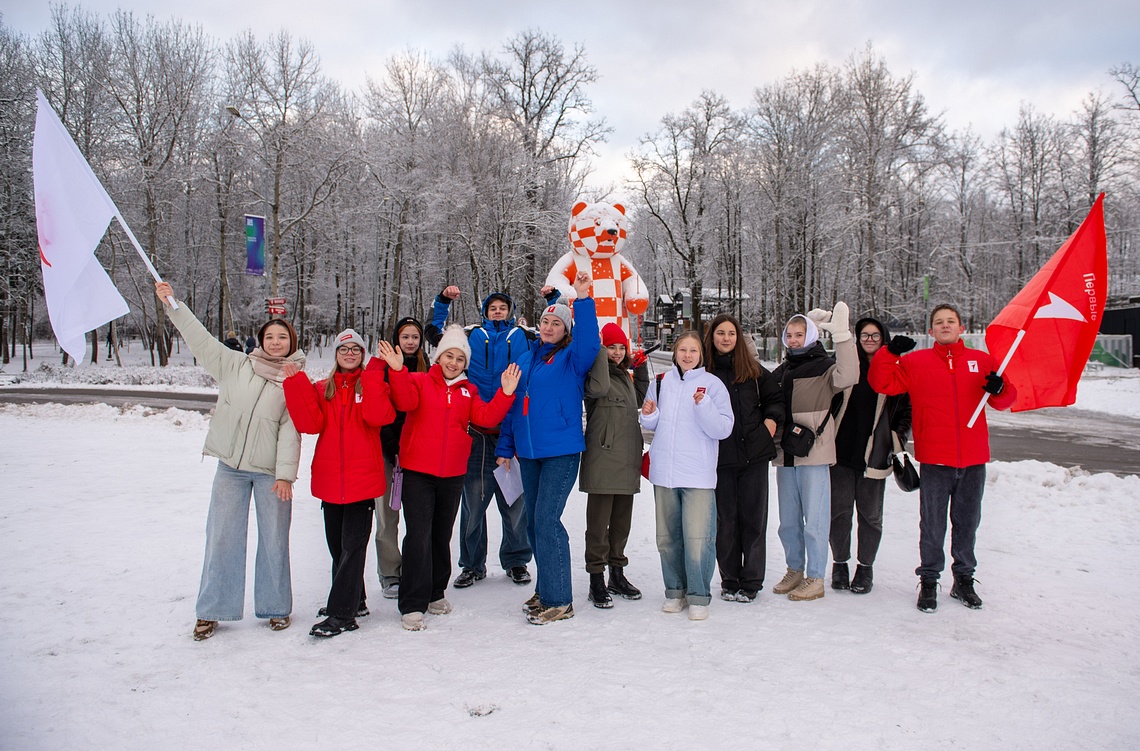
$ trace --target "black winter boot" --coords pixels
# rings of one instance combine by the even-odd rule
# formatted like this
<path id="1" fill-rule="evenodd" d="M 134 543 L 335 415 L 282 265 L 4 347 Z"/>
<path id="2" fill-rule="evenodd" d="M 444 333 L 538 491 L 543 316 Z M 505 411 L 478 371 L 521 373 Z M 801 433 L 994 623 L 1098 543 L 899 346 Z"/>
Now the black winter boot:
<path id="1" fill-rule="evenodd" d="M 937 594 L 938 580 L 930 578 L 924 578 L 920 580 L 920 591 L 917 602 L 917 608 L 923 612 L 934 612 L 937 608 Z"/>
<path id="2" fill-rule="evenodd" d="M 589 600 L 598 608 L 613 608 L 613 602 L 607 590 L 604 573 L 590 573 Z"/>
<path id="3" fill-rule="evenodd" d="M 976 593 L 974 589 L 974 578 L 968 575 L 964 576 L 954 575 L 955 582 L 950 593 L 951 597 L 959 600 L 967 607 L 973 609 L 980 609 L 982 606 L 982 601 Z"/>
<path id="4" fill-rule="evenodd" d="M 857 565 L 855 573 L 850 584 L 850 589 L 852 593 L 861 594 L 869 593 L 873 586 L 873 572 L 871 566 Z"/>
<path id="5" fill-rule="evenodd" d="M 847 590 L 851 588 L 850 583 L 850 574 L 847 562 L 833 564 L 831 587 L 836 590 Z"/>
<path id="6" fill-rule="evenodd" d="M 633 585 L 625 578 L 623 567 L 617 566 L 610 566 L 610 572 L 609 583 L 607 588 L 610 593 L 618 595 L 627 600 L 637 600 L 642 598 L 642 592 Z"/>

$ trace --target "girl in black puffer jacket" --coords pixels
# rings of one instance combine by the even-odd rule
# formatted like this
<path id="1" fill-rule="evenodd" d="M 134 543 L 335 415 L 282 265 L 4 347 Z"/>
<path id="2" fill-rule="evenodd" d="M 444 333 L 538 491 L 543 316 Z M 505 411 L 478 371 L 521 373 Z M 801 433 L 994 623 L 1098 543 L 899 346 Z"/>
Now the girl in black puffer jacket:
<path id="1" fill-rule="evenodd" d="M 858 320 L 855 327 L 860 368 L 859 382 L 847 390 L 836 436 L 836 463 L 830 467 L 831 491 L 830 545 L 833 557 L 832 587 L 860 594 L 869 592 L 873 585 L 873 565 L 882 535 L 882 513 L 886 479 L 892 472 L 891 458 L 898 446 L 905 446 L 911 426 L 911 408 L 908 394 L 886 396 L 873 391 L 868 382 L 869 361 L 876 351 L 890 342 L 890 333 L 882 322 L 870 317 Z M 858 514 L 858 564 L 854 577 L 849 579 L 850 544 L 855 510 Z"/>
<path id="2" fill-rule="evenodd" d="M 722 380 L 728 390 L 735 419 L 732 435 L 720 441 L 716 490 L 717 524 L 716 549 L 722 580 L 721 598 L 729 601 L 752 602 L 762 587 L 765 573 L 769 462 L 776 454 L 773 437 L 784 420 L 785 412 L 781 389 L 771 373 L 762 366 L 747 345 L 747 339 L 735 317 L 723 314 L 715 318 L 707 330 L 704 343 L 709 371 Z"/>

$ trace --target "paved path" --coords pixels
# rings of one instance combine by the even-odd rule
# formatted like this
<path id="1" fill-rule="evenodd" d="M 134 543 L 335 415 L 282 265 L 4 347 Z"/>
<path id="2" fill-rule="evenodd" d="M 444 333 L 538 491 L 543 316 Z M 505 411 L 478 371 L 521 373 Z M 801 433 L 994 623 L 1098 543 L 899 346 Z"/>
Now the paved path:
<path id="1" fill-rule="evenodd" d="M 1080 467 L 1089 471 L 1140 475 L 1140 420 L 1066 408 L 1017 413 L 988 411 L 993 459 L 1006 461 L 1034 459 L 1068 467 Z M 136 404 L 161 408 L 174 407 L 208 413 L 213 409 L 217 397 L 207 395 L 160 391 L 123 390 L 112 387 L 62 388 L 32 388 L 17 386 L 0 386 L 0 403 L 104 403 L 113 405 Z"/>

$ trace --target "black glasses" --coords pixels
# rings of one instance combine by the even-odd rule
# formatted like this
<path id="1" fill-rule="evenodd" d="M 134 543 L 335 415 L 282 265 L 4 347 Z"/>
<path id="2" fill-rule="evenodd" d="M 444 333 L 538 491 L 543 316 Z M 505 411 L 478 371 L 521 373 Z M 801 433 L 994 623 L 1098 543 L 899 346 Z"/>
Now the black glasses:
<path id="1" fill-rule="evenodd" d="M 344 346 L 338 347 L 338 352 L 343 352 L 347 354 L 354 355 L 358 355 L 362 353 L 363 349 L 359 346 L 354 345 L 352 346 Z"/>
<path id="2" fill-rule="evenodd" d="M 880 333 L 868 333 L 864 332 L 859 335 L 860 341 L 869 341 L 876 342 L 881 341 L 882 337 Z"/>

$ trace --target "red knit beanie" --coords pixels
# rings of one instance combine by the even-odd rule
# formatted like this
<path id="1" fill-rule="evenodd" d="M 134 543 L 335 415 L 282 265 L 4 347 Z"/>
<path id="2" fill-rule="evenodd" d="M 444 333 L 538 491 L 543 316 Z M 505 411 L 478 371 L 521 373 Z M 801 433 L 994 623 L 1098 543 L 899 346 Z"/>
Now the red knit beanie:
<path id="1" fill-rule="evenodd" d="M 623 344 L 628 350 L 629 346 L 628 339 L 623 329 L 618 325 L 611 322 L 602 327 L 601 332 L 601 340 L 603 346 L 609 346 L 613 344 Z"/>

